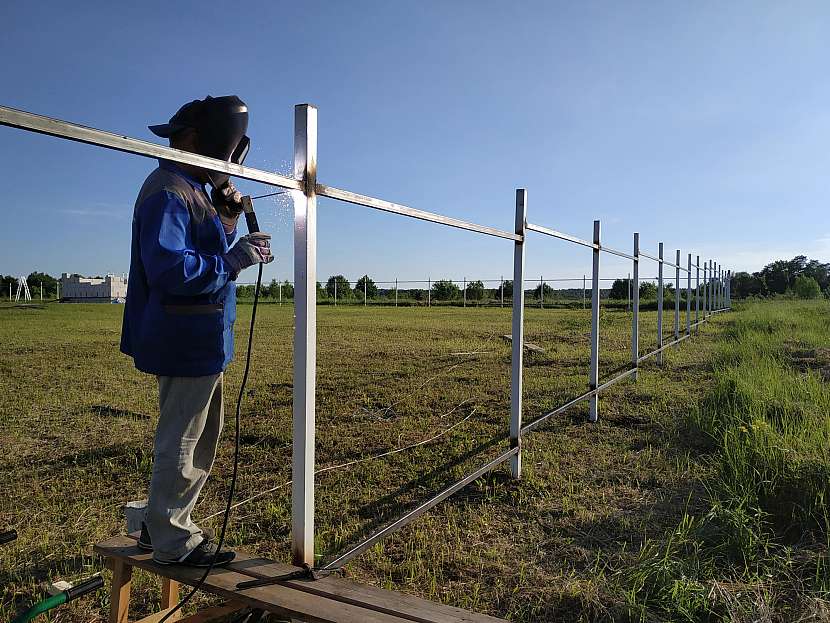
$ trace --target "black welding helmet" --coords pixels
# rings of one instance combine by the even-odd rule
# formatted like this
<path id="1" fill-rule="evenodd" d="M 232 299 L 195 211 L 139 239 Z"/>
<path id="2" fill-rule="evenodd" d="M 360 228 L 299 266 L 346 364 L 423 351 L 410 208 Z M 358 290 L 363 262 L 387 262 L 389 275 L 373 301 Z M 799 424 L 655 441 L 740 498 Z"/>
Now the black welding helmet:
<path id="1" fill-rule="evenodd" d="M 214 97 L 208 96 L 203 100 L 195 100 L 181 107 L 168 123 L 148 127 L 157 136 L 168 138 L 184 128 L 192 128 L 198 131 L 199 153 L 202 155 L 242 165 L 248 152 L 250 142 L 246 134 L 248 123 L 248 110 L 246 104 L 236 96 L 228 96 Z M 230 177 L 226 174 L 208 171 L 211 185 L 218 188 L 224 185 Z"/>

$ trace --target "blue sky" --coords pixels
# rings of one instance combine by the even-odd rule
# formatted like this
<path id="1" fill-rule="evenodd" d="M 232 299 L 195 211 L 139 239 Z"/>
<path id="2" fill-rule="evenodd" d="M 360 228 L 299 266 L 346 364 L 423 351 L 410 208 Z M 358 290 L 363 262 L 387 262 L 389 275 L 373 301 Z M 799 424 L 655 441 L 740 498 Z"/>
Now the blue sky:
<path id="1" fill-rule="evenodd" d="M 756 270 L 770 260 L 802 253 L 830 261 L 829 175 L 830 165 L 830 5 L 825 2 L 313 2 L 2 3 L 2 104 L 150 140 L 147 124 L 165 121 L 184 102 L 207 95 L 238 94 L 250 105 L 253 148 L 246 164 L 286 173 L 291 169 L 293 104 L 309 101 L 319 107 L 319 180 L 326 184 L 511 230 L 515 187 L 528 188 L 530 221 L 589 239 L 594 217 L 602 220 L 604 242 L 628 250 L 637 229 L 644 249 L 656 253 L 657 241 L 665 241 L 668 256 L 678 247 L 737 269 Z M 133 200 L 153 161 L 0 127 L 0 163 L 5 177 L 5 217 L 0 239 L 0 273 L 127 272 Z M 353 279 L 366 272 L 378 279 L 497 278 L 512 271 L 512 244 L 324 199 L 319 208 L 319 276 L 342 273 Z M 588 251 L 532 234 L 527 243 L 529 276 L 572 277 L 591 271 Z M 260 223 L 273 233 L 277 261 L 266 268 L 266 279 L 292 276 L 291 209 L 287 203 L 259 202 Z M 627 274 L 629 264 L 603 255 L 603 277 Z M 263 193 L 263 187 L 241 182 L 242 190 Z"/>

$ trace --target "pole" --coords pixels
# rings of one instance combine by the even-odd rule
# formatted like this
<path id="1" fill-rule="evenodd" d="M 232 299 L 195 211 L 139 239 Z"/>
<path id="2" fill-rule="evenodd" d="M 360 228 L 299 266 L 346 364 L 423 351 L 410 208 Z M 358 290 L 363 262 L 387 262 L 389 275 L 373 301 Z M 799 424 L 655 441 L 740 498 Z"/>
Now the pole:
<path id="1" fill-rule="evenodd" d="M 627 304 L 626 311 L 629 312 L 631 311 L 631 274 L 629 271 L 627 278 Z"/>
<path id="2" fill-rule="evenodd" d="M 395 307 L 399 306 L 398 305 L 398 280 L 396 277 L 395 282 Z"/>
<path id="3" fill-rule="evenodd" d="M 595 390 L 598 386 L 599 340 L 599 330 L 600 292 L 599 288 L 600 258 L 600 221 L 595 219 L 593 227 L 593 242 L 595 246 L 592 251 L 593 258 L 592 269 L 591 330 L 591 339 L 589 385 L 589 390 Z M 598 419 L 598 394 L 594 393 L 589 400 L 589 421 L 595 423 Z"/>
<path id="4" fill-rule="evenodd" d="M 337 306 L 337 284 L 338 280 L 335 276 L 334 283 L 334 306 Z"/>
<path id="5" fill-rule="evenodd" d="M 702 295 L 703 299 L 702 303 L 703 311 L 703 320 L 706 321 L 708 314 L 708 282 L 707 278 L 708 274 L 708 261 L 705 261 L 703 268 L 703 290 Z"/>
<path id="6" fill-rule="evenodd" d="M 681 253 L 680 249 L 676 249 L 676 255 L 675 270 L 676 274 L 675 281 L 675 305 L 674 328 L 674 339 L 676 342 L 679 338 L 680 300 L 680 269 Z"/>
<path id="7" fill-rule="evenodd" d="M 691 280 L 692 258 L 690 252 L 687 257 L 687 272 L 686 305 L 686 334 L 690 336 L 691 334 Z"/>
<path id="8" fill-rule="evenodd" d="M 316 249 L 317 236 L 316 183 L 317 161 L 317 108 L 308 104 L 295 105 L 294 148 L 294 178 L 303 181 L 302 193 L 294 192 L 294 250 L 295 314 L 293 395 L 292 503 L 292 557 L 295 565 L 315 565 L 314 548 L 315 397 L 316 371 Z"/>
<path id="9" fill-rule="evenodd" d="M 510 448 L 519 448 L 518 452 L 511 457 L 511 475 L 517 479 L 521 477 L 521 434 L 522 410 L 523 335 L 524 294 L 523 279 L 525 256 L 526 225 L 527 205 L 527 190 L 517 188 L 516 193 L 515 224 L 515 233 L 521 236 L 521 240 L 517 240 L 514 245 L 514 263 L 512 309 L 511 391 Z"/>
<path id="10" fill-rule="evenodd" d="M 663 344 L 663 296 L 664 292 L 663 275 L 664 270 L 663 261 L 663 242 L 659 243 L 658 281 L 657 302 L 658 307 L 657 312 L 657 349 L 661 348 Z M 656 358 L 657 365 L 661 365 L 663 359 L 662 352 L 658 352 Z"/>
<path id="11" fill-rule="evenodd" d="M 431 278 L 428 278 L 428 307 L 431 307 Z"/>
<path id="12" fill-rule="evenodd" d="M 631 350 L 632 362 L 632 366 L 635 370 L 632 378 L 636 381 L 638 377 L 639 347 L 639 242 L 639 233 L 633 233 L 633 280 L 631 289 L 633 301 L 632 326 L 632 346 Z"/>
<path id="13" fill-rule="evenodd" d="M 467 285 L 466 287 L 466 278 L 467 277 L 463 278 L 463 307 L 466 307 Z"/>
<path id="14" fill-rule="evenodd" d="M 700 275 L 700 257 L 698 254 L 696 257 L 696 292 L 695 315 L 695 332 L 699 334 L 699 318 L 701 302 Z"/>
<path id="15" fill-rule="evenodd" d="M 582 300 L 582 306 L 584 310 L 586 306 L 586 277 L 584 273 L 583 275 L 583 279 Z"/>
<path id="16" fill-rule="evenodd" d="M 367 305 L 367 290 L 368 274 L 364 275 L 364 307 L 368 306 Z"/>
<path id="17" fill-rule="evenodd" d="M 539 299 L 540 309 L 543 308 L 544 289 L 543 288 L 543 278 L 544 277 L 540 276 L 540 297 Z"/>
<path id="18" fill-rule="evenodd" d="M 278 285 L 278 290 L 279 304 L 281 307 L 282 303 L 282 286 L 281 281 Z"/>
<path id="19" fill-rule="evenodd" d="M 503 276 L 501 276 L 500 287 L 500 305 L 503 309 L 504 305 L 504 280 Z"/>
<path id="20" fill-rule="evenodd" d="M 40 283 L 40 299 L 41 303 L 43 299 L 43 285 L 41 281 Z"/>

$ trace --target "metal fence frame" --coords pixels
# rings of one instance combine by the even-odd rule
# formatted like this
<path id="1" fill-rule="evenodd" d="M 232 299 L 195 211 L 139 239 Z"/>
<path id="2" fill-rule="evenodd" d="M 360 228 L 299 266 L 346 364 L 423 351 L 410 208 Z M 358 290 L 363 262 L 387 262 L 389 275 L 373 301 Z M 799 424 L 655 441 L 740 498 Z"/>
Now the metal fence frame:
<path id="1" fill-rule="evenodd" d="M 520 304 L 512 306 L 511 395 L 510 402 L 509 449 L 425 501 L 325 565 L 325 569 L 338 568 L 386 536 L 394 532 L 474 480 L 509 460 L 512 477 L 521 478 L 521 437 L 551 417 L 585 400 L 589 401 L 589 421 L 598 421 L 599 394 L 627 377 L 637 378 L 639 364 L 656 354 L 661 361 L 663 350 L 685 339 L 714 313 L 730 309 L 729 270 L 725 280 L 718 266 L 718 304 L 714 302 L 716 287 L 712 260 L 704 265 L 704 318 L 690 323 L 687 315 L 686 335 L 678 336 L 679 303 L 675 302 L 675 339 L 665 345 L 660 330 L 656 349 L 641 356 L 639 352 L 639 262 L 642 257 L 658 261 L 658 323 L 662 326 L 663 265 L 676 268 L 675 298 L 679 300 L 679 272 L 687 270 L 687 313 L 690 313 L 691 268 L 697 269 L 696 314 L 700 306 L 699 260 L 683 269 L 678 261 L 674 264 L 664 261 L 661 241 L 658 258 L 640 251 L 639 234 L 635 233 L 633 255 L 602 245 L 600 238 L 600 221 L 595 221 L 592 242 L 527 222 L 527 190 L 515 190 L 515 229 L 511 232 L 489 227 L 321 184 L 317 180 L 317 108 L 308 104 L 295 105 L 293 178 L 218 160 L 36 114 L 0 106 L 0 124 L 11 127 L 142 156 L 187 164 L 292 191 L 294 210 L 294 292 L 295 312 L 293 389 L 292 520 L 292 556 L 295 564 L 314 565 L 314 481 L 315 455 L 317 197 L 325 197 L 514 242 L 513 290 Z M 592 249 L 591 357 L 587 392 L 522 425 L 522 382 L 524 343 L 524 272 L 527 235 L 530 231 Z M 633 261 L 632 367 L 601 383 L 598 368 L 600 354 L 599 275 L 601 252 Z"/>

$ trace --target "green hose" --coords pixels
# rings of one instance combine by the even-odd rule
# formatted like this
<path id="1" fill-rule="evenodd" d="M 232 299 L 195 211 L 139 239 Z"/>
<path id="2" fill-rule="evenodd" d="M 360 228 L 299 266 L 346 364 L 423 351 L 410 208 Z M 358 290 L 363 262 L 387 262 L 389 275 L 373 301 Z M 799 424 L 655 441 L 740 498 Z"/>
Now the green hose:
<path id="1" fill-rule="evenodd" d="M 64 591 L 55 595 L 42 600 L 14 619 L 12 623 L 26 623 L 49 610 L 65 603 L 68 601 L 68 594 Z"/>

